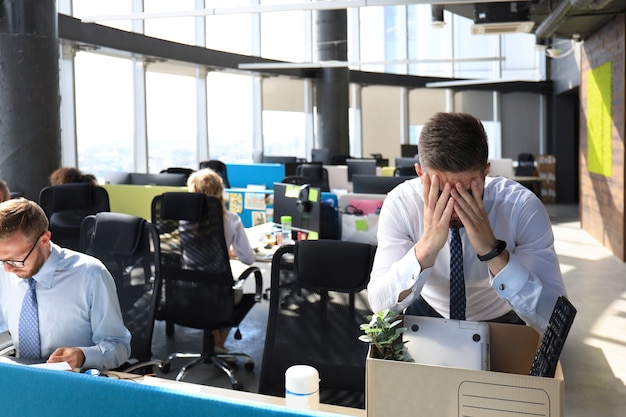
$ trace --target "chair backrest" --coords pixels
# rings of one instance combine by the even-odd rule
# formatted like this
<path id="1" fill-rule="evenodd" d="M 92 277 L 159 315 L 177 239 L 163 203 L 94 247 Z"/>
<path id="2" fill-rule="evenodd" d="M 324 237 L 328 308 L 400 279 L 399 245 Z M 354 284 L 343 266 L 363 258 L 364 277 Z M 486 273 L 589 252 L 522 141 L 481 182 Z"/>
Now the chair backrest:
<path id="1" fill-rule="evenodd" d="M 315 187 L 319 187 L 322 192 L 329 192 L 330 190 L 327 170 L 320 164 L 299 164 L 296 169 L 296 175 L 305 177 L 309 178 L 309 184 Z"/>
<path id="2" fill-rule="evenodd" d="M 103 212 L 85 217 L 82 223 L 80 245 L 82 251 L 99 259 L 108 269 L 115 281 L 124 323 L 131 333 L 131 358 L 140 362 L 152 360 L 151 346 L 156 309 L 159 300 L 161 285 L 160 262 L 160 247 L 159 236 L 155 226 L 142 218 L 122 213 Z"/>
<path id="3" fill-rule="evenodd" d="M 280 181 L 283 183 L 291 184 L 300 185 L 310 184 L 310 180 L 308 177 L 300 176 L 286 176 Z"/>
<path id="4" fill-rule="evenodd" d="M 160 173 L 177 174 L 181 174 L 185 175 L 185 181 L 194 171 L 194 170 L 190 168 L 180 167 L 168 167 L 168 168 L 161 170 Z"/>
<path id="5" fill-rule="evenodd" d="M 102 187 L 93 185 L 89 183 L 72 183 L 45 187 L 39 194 L 39 203 L 49 220 L 49 229 L 52 233 L 52 240 L 61 246 L 75 250 L 80 250 L 80 231 L 81 223 L 86 216 L 102 212 L 110 212 L 110 206 L 108 192 Z"/>
<path id="6" fill-rule="evenodd" d="M 358 340 L 361 324 L 367 322 L 367 316 L 372 314 L 367 299 L 366 289 L 376 247 L 366 244 L 334 240 L 318 240 L 314 241 L 299 241 L 294 245 L 279 248 L 273 258 L 271 278 L 270 306 L 259 386 L 259 394 L 284 395 L 284 374 L 287 368 L 296 364 L 309 364 L 320 371 L 320 397 L 322 402 L 364 408 L 365 368 L 368 345 Z M 288 254 L 294 254 L 290 263 Z M 286 273 L 291 269 L 293 274 Z"/>
<path id="7" fill-rule="evenodd" d="M 220 175 L 223 181 L 225 188 L 231 188 L 230 184 L 228 179 L 227 168 L 226 164 L 221 161 L 217 160 L 209 160 L 205 161 L 201 161 L 199 164 L 199 169 L 208 168 L 214 171 Z"/>
<path id="8" fill-rule="evenodd" d="M 417 177 L 417 174 L 414 166 L 396 166 L 394 170 L 394 176 L 399 177 L 397 176 Z"/>
<path id="9" fill-rule="evenodd" d="M 529 153 L 520 153 L 517 160 L 518 164 L 515 170 L 515 176 L 536 176 L 535 158 L 533 154 Z"/>
<path id="10" fill-rule="evenodd" d="M 165 286 L 165 299 L 157 314 L 157 318 L 187 327 L 202 329 L 226 327 L 233 322 L 233 279 L 224 232 L 224 219 L 222 203 L 216 198 L 207 196 L 201 193 L 171 192 L 154 197 L 152 204 L 152 220 L 161 235 L 162 246 L 161 269 Z"/>

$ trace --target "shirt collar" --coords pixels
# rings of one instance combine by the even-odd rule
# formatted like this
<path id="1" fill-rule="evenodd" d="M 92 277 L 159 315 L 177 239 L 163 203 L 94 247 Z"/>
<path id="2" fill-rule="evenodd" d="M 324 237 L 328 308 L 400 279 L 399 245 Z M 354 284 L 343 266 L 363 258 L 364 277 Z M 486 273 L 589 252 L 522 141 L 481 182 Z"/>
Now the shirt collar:
<path id="1" fill-rule="evenodd" d="M 45 286 L 49 288 L 52 286 L 55 273 L 59 261 L 60 255 L 60 247 L 50 241 L 51 252 L 48 258 L 38 273 L 32 277 L 40 284 Z"/>

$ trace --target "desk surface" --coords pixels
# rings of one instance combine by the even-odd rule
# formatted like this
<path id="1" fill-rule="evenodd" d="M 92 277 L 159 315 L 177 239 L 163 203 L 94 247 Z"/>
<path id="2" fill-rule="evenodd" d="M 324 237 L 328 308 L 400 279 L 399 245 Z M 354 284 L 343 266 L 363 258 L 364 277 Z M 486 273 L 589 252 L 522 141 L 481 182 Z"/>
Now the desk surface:
<path id="1" fill-rule="evenodd" d="M 280 405 L 285 405 L 285 398 L 265 395 L 254 393 L 196 384 L 154 377 L 144 377 L 139 375 L 110 371 L 106 374 L 110 377 L 115 377 L 120 379 L 131 380 L 148 385 L 178 390 L 186 392 L 205 394 L 219 397 L 265 404 Z M 360 417 L 366 417 L 366 412 L 362 409 L 352 408 L 327 404 L 320 404 L 319 411 L 327 412 L 340 415 Z"/>

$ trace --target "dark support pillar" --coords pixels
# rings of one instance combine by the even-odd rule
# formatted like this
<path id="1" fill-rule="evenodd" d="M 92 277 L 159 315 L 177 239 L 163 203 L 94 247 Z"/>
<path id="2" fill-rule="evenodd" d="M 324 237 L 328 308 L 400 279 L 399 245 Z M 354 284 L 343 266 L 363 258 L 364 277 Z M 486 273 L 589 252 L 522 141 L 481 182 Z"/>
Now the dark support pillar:
<path id="1" fill-rule="evenodd" d="M 346 155 L 350 154 L 349 137 L 349 121 L 348 117 L 349 101 L 349 72 L 348 67 L 342 68 L 322 68 L 316 81 L 315 92 L 317 110 L 316 141 L 318 147 L 330 149 L 332 155 Z M 347 61 L 347 10 L 326 10 L 315 12 L 315 24 L 317 40 L 317 57 L 319 61 L 335 60 L 340 61 Z"/>
<path id="2" fill-rule="evenodd" d="M 27 198 L 37 201 L 39 192 L 47 184 L 50 173 L 61 165 L 59 72 L 59 53 L 56 4 L 56 0 L 0 0 L 0 178 L 6 181 L 12 192 L 19 191 Z"/>

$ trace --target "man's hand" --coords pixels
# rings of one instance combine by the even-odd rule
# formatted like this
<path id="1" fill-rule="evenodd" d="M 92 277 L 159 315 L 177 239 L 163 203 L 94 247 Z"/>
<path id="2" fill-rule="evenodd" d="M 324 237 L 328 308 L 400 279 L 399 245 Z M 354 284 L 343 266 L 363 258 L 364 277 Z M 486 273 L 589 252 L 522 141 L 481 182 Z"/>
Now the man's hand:
<path id="1" fill-rule="evenodd" d="M 497 246 L 497 240 L 494 234 L 487 214 L 483 206 L 482 193 L 476 180 L 472 180 L 470 186 L 471 194 L 460 182 L 456 183 L 451 191 L 451 195 L 455 202 L 454 207 L 455 212 L 463 224 L 471 244 L 477 254 L 482 255 L 489 253 Z M 491 271 L 495 276 L 508 263 L 508 252 L 504 251 L 502 256 L 497 257 L 487 262 Z"/>
<path id="2" fill-rule="evenodd" d="M 84 353 L 81 349 L 77 348 L 62 347 L 55 350 L 51 355 L 47 361 L 48 363 L 63 362 L 67 362 L 73 369 L 77 368 L 81 368 L 84 363 L 85 359 Z"/>
<path id="3" fill-rule="evenodd" d="M 441 184 L 442 180 L 438 175 L 431 175 L 424 172 L 421 178 L 423 185 L 424 211 L 424 232 L 414 248 L 416 256 L 422 269 L 426 269 L 432 267 L 439 252 L 443 247 L 447 241 L 450 221 L 454 208 L 454 201 L 451 197 L 452 188 L 450 183 Z"/>

